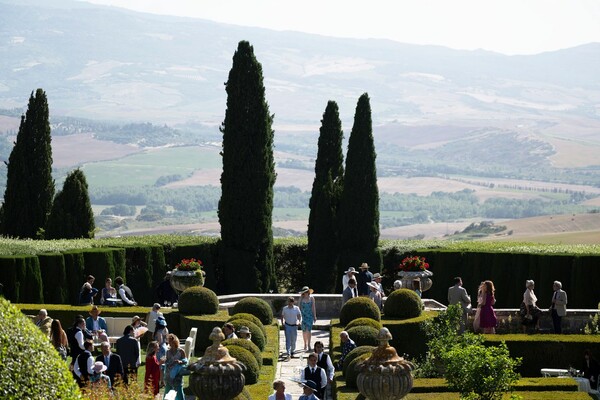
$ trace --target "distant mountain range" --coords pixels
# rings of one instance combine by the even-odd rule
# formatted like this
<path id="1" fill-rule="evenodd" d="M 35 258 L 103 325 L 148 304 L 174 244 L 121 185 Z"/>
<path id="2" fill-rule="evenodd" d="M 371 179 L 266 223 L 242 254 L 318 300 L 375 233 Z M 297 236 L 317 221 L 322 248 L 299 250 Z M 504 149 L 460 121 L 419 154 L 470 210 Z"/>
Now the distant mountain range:
<path id="1" fill-rule="evenodd" d="M 357 99 L 365 91 L 371 96 L 376 141 L 398 150 L 429 151 L 433 158 L 455 164 L 494 161 L 509 164 L 527 159 L 522 166 L 587 167 L 600 164 L 597 157 L 586 156 L 600 150 L 600 43 L 528 56 L 509 56 L 487 51 L 460 51 L 442 47 L 404 44 L 387 40 L 340 39 L 310 34 L 234 26 L 198 19 L 154 15 L 66 0 L 0 0 L 0 109 L 23 108 L 31 91 L 40 86 L 46 90 L 53 115 L 122 122 L 151 122 L 157 124 L 204 124 L 215 128 L 222 122 L 226 100 L 224 86 L 238 40 L 248 40 L 253 44 L 257 58 L 262 64 L 270 109 L 275 115 L 276 133 L 316 142 L 319 123 L 328 99 L 337 100 L 348 137 Z M 492 151 L 498 143 L 499 153 Z"/>

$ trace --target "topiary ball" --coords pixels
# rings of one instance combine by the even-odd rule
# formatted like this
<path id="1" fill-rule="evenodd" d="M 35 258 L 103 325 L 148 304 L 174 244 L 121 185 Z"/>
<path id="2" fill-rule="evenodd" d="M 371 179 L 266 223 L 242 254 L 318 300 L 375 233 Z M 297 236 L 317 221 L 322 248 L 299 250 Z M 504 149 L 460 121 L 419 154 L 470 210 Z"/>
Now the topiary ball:
<path id="1" fill-rule="evenodd" d="M 350 362 L 346 371 L 345 378 L 347 387 L 356 388 L 357 386 L 357 379 L 359 372 L 357 369 L 358 364 L 367 359 L 372 355 L 368 354 L 362 354 Z"/>
<path id="2" fill-rule="evenodd" d="M 370 356 L 376 347 L 372 346 L 358 346 L 347 354 L 344 360 L 342 371 L 343 375 L 345 376 L 348 366 L 354 359 L 362 355 L 367 354 Z"/>
<path id="3" fill-rule="evenodd" d="M 240 327 L 244 326 L 248 327 L 251 333 L 251 341 L 262 351 L 263 351 L 267 342 L 266 336 L 264 336 L 262 332 L 258 326 L 249 320 L 239 319 L 228 321 L 235 326 L 236 332 L 240 329 Z"/>
<path id="4" fill-rule="evenodd" d="M 340 312 L 340 323 L 345 326 L 353 320 L 359 318 L 364 317 L 373 319 L 380 322 L 381 316 L 380 311 L 374 301 L 367 297 L 356 297 L 347 301 L 343 306 Z"/>
<path id="5" fill-rule="evenodd" d="M 45 335 L 18 309 L 0 295 L 0 344 L 0 379 L 1 397 L 7 399 L 71 399 L 80 398 L 80 391 L 68 367 Z"/>
<path id="6" fill-rule="evenodd" d="M 185 290 L 179 295 L 178 302 L 178 309 L 183 314 L 203 315 L 206 314 L 216 314 L 218 310 L 219 302 L 217 295 L 211 290 L 201 286 L 194 286 Z"/>
<path id="7" fill-rule="evenodd" d="M 252 399 L 247 389 L 245 387 L 242 392 L 238 395 L 231 400 L 252 400 Z"/>
<path id="8" fill-rule="evenodd" d="M 259 318 L 261 322 L 265 325 L 269 325 L 273 323 L 273 313 L 271 308 L 269 304 L 265 301 L 259 298 L 253 297 L 246 297 L 236 303 L 230 312 L 233 315 L 239 313 L 248 313 L 253 315 Z"/>
<path id="9" fill-rule="evenodd" d="M 250 385 L 255 383 L 258 381 L 259 371 L 260 369 L 256 360 L 252 353 L 244 348 L 239 346 L 231 345 L 227 347 L 229 352 L 230 356 L 234 357 L 240 362 L 244 364 L 246 368 L 244 372 L 245 380 L 245 385 Z"/>
<path id="10" fill-rule="evenodd" d="M 251 352 L 255 358 L 260 368 L 262 367 L 262 355 L 260 349 L 251 340 L 243 339 L 228 339 L 221 342 L 221 344 L 227 347 L 232 346 L 237 346 L 242 347 Z"/>
<path id="11" fill-rule="evenodd" d="M 347 332 L 347 330 L 356 326 L 370 326 L 378 330 L 379 331 L 383 326 L 380 322 L 370 318 L 361 317 L 363 318 L 358 318 L 352 321 L 346 325 L 345 329 Z"/>
<path id="12" fill-rule="evenodd" d="M 422 314 L 422 302 L 420 297 L 412 290 L 403 288 L 396 290 L 389 295 L 384 306 L 384 313 L 387 318 L 406 319 L 418 317 Z"/>
<path id="13" fill-rule="evenodd" d="M 361 326 L 356 326 L 351 328 L 347 330 L 349 337 L 355 342 L 357 346 L 377 346 L 378 342 L 377 337 L 379 332 L 380 331 L 370 326 L 365 325 Z"/>
<path id="14" fill-rule="evenodd" d="M 233 315 L 226 321 L 229 322 L 236 319 L 243 319 L 248 320 L 256 324 L 262 331 L 265 336 L 266 336 L 266 330 L 263 323 L 261 322 L 259 318 L 251 314 L 247 313 L 238 313 Z"/>

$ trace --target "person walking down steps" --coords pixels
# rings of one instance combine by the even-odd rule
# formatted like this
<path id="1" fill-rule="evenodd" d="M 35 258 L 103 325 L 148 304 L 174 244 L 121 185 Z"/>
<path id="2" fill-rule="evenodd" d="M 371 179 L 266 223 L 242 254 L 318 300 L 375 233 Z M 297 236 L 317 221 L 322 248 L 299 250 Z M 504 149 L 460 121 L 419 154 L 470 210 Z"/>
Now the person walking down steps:
<path id="1" fill-rule="evenodd" d="M 289 361 L 291 357 L 293 357 L 295 351 L 298 327 L 302 320 L 301 313 L 299 307 L 294 304 L 296 302 L 292 296 L 288 297 L 287 306 L 282 309 L 281 322 L 284 329 L 286 341 L 286 361 Z"/>

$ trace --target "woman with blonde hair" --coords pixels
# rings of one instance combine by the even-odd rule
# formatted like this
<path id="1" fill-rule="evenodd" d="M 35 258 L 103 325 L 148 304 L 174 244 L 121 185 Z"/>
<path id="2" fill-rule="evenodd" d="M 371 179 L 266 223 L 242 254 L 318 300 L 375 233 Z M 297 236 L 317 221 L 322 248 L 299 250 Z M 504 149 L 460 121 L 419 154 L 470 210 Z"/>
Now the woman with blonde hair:
<path id="1" fill-rule="evenodd" d="M 285 382 L 282 380 L 275 380 L 273 383 L 273 387 L 274 393 L 268 397 L 268 400 L 292 400 L 292 396 L 291 394 L 285 393 Z"/>
<path id="2" fill-rule="evenodd" d="M 481 308 L 480 313 L 480 326 L 485 334 L 495 334 L 495 328 L 497 324 L 497 318 L 493 306 L 495 303 L 495 289 L 492 281 L 486 280 L 480 286 L 481 295 L 479 299 L 482 302 L 477 306 Z"/>
<path id="3" fill-rule="evenodd" d="M 535 326 L 535 330 L 539 332 L 539 318 L 543 312 L 536 306 L 537 298 L 534 292 L 535 282 L 532 280 L 526 280 L 526 289 L 523 295 L 523 302 L 521 303 L 520 310 L 522 328 L 524 334 L 527 330 L 527 326 Z"/>
<path id="4" fill-rule="evenodd" d="M 167 338 L 169 345 L 169 349 L 166 354 L 166 358 L 164 360 L 165 368 L 164 372 L 165 390 L 165 394 L 174 389 L 177 393 L 175 400 L 185 400 L 185 395 L 183 391 L 183 368 L 188 362 L 185 352 L 180 347 L 180 342 L 178 337 L 174 334 L 169 334 Z"/>
<path id="5" fill-rule="evenodd" d="M 317 320 L 315 300 L 311 295 L 314 291 L 307 286 L 304 286 L 300 292 L 299 308 L 300 308 L 302 320 L 301 326 L 304 344 L 304 351 L 309 351 L 313 348 L 311 347 L 312 329 L 313 323 Z"/>

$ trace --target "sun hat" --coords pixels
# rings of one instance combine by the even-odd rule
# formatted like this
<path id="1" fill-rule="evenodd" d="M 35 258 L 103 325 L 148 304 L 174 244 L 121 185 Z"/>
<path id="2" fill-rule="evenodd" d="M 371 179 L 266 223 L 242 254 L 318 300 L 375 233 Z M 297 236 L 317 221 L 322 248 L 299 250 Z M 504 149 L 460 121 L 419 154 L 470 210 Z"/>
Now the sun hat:
<path id="1" fill-rule="evenodd" d="M 246 326 L 241 326 L 238 332 L 238 333 L 251 334 L 251 333 L 248 327 Z"/>
<path id="2" fill-rule="evenodd" d="M 140 317 L 136 315 L 137 316 L 132 317 L 132 325 L 136 323 L 138 321 L 142 319 Z"/>
<path id="3" fill-rule="evenodd" d="M 95 305 L 94 305 L 89 312 L 90 315 L 93 315 L 93 312 L 96 311 L 97 311 L 98 316 L 101 312 L 101 310 Z"/>
<path id="4" fill-rule="evenodd" d="M 360 267 L 362 269 L 368 269 L 370 268 L 368 264 L 366 263 L 362 263 Z"/>
<path id="5" fill-rule="evenodd" d="M 377 284 L 374 282 L 367 282 L 367 285 L 373 288 L 377 289 L 379 288 Z"/>
<path id="6" fill-rule="evenodd" d="M 152 309 L 156 309 L 156 310 L 161 308 L 161 305 L 158 303 L 154 303 Z"/>
<path id="7" fill-rule="evenodd" d="M 383 278 L 382 277 L 380 273 L 376 273 L 373 275 L 373 279 Z"/>
<path id="8" fill-rule="evenodd" d="M 314 392 L 315 392 L 319 389 L 317 389 L 317 385 L 314 381 L 310 380 L 303 382 L 300 383 L 302 386 L 310 389 Z"/>
<path id="9" fill-rule="evenodd" d="M 107 370 L 107 366 L 102 363 L 103 362 L 98 361 L 94 363 L 93 369 L 94 373 L 99 373 L 103 372 Z"/>
<path id="10" fill-rule="evenodd" d="M 307 286 L 304 286 L 299 293 L 302 294 L 306 292 L 310 292 L 308 293 L 311 294 L 315 291 Z"/>
<path id="11" fill-rule="evenodd" d="M 349 270 L 344 271 L 344 274 L 346 274 L 350 272 L 352 273 L 356 273 L 356 269 L 352 266 L 351 266 L 347 269 Z"/>

